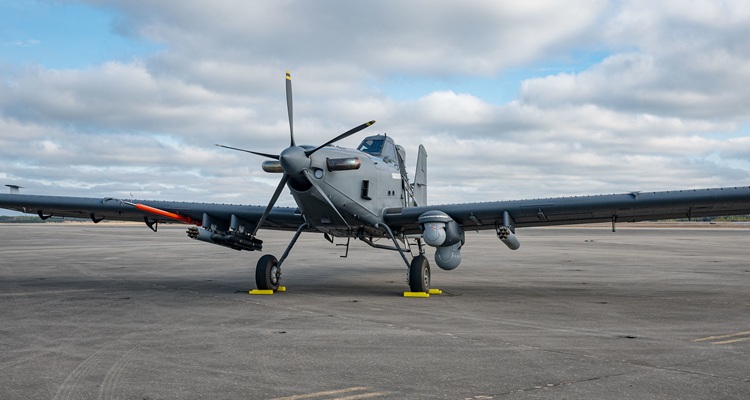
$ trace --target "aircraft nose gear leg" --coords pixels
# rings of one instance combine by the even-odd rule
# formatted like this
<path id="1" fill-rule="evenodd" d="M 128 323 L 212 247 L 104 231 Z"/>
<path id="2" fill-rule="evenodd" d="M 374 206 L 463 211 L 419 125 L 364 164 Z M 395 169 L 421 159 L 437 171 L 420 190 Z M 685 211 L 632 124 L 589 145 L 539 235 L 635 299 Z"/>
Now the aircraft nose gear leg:
<path id="1" fill-rule="evenodd" d="M 305 223 L 300 225 L 296 232 L 280 259 L 277 260 L 273 255 L 268 254 L 261 257 L 258 261 L 256 268 L 256 285 L 258 290 L 264 291 L 269 290 L 275 292 L 281 289 L 279 285 L 281 276 L 281 265 L 287 257 L 303 230 L 309 225 Z"/>

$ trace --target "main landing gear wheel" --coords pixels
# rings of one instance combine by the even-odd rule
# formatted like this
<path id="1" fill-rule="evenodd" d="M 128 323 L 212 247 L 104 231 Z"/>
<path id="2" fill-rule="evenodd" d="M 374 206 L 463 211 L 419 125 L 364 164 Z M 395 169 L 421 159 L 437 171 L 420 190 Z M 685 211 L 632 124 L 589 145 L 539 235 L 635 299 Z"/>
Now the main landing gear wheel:
<path id="1" fill-rule="evenodd" d="M 428 259 L 423 255 L 418 255 L 412 259 L 409 269 L 409 284 L 411 292 L 429 292 L 430 288 L 430 269 Z"/>
<path id="2" fill-rule="evenodd" d="M 256 285 L 258 290 L 272 290 L 275 292 L 278 288 L 281 275 L 281 271 L 278 265 L 278 260 L 272 255 L 268 254 L 261 257 L 258 261 L 256 269 Z"/>

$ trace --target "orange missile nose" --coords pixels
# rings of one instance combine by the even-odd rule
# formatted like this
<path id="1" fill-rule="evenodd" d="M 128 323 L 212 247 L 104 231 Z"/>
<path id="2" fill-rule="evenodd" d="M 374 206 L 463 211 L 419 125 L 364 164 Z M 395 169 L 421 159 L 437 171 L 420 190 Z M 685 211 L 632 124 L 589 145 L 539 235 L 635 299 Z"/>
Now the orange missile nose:
<path id="1" fill-rule="evenodd" d="M 143 211 L 162 216 L 189 224 L 193 224 L 197 226 L 201 226 L 202 222 L 196 221 L 189 217 L 170 212 L 146 205 L 142 204 L 135 204 L 135 207 L 140 210 Z"/>

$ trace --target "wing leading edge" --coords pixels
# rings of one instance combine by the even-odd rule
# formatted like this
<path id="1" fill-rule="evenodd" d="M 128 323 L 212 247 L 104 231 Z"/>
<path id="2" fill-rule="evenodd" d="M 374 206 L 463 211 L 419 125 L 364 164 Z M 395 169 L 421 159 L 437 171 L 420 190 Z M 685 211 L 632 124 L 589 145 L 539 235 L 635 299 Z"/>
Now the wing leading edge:
<path id="1" fill-rule="evenodd" d="M 577 224 L 614 221 L 619 222 L 632 222 L 650 220 L 750 214 L 750 187 L 729 187 L 727 188 L 704 189 L 603 195 L 478 203 L 469 203 L 386 209 L 384 216 L 385 222 L 393 228 L 402 230 L 406 233 L 419 233 L 420 229 L 417 221 L 420 215 L 428 211 L 437 210 L 444 212 L 466 229 L 471 230 L 493 229 L 502 224 L 504 211 L 509 214 L 515 227 L 526 227 Z"/>
<path id="2" fill-rule="evenodd" d="M 265 206 L 251 206 L 224 204 L 137 200 L 130 200 L 126 202 L 111 198 L 91 198 L 10 194 L 0 194 L 0 207 L 25 213 L 37 214 L 43 218 L 51 216 L 74 218 L 89 218 L 95 222 L 103 220 L 134 221 L 145 222 L 149 224 L 156 222 L 176 222 L 173 218 L 147 211 L 152 208 L 181 216 L 198 223 L 226 226 L 230 225 L 233 219 L 239 219 L 249 224 L 257 223 L 264 211 Z M 263 229 L 296 230 L 305 220 L 296 208 L 275 207 L 263 224 Z M 138 209 L 134 204 L 145 205 Z"/>

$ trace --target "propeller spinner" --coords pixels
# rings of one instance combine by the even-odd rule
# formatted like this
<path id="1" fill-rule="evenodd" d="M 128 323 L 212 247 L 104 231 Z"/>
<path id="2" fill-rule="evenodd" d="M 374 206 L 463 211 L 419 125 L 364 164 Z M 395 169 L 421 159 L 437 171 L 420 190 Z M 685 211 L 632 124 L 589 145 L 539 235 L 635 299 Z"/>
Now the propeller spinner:
<path id="1" fill-rule="evenodd" d="M 306 180 L 312 183 L 313 181 L 309 179 L 310 156 L 319 150 L 323 148 L 348 137 L 374 124 L 374 119 L 349 130 L 313 149 L 306 149 L 296 145 L 293 130 L 293 108 L 291 78 L 290 72 L 286 70 L 286 93 L 287 107 L 290 130 L 290 146 L 282 151 L 279 155 L 264 153 L 248 150 L 217 144 L 220 147 L 249 153 L 272 159 L 279 161 L 283 174 L 280 181 L 269 202 L 264 212 L 255 227 L 251 235 L 255 236 L 257 232 L 262 225 L 277 201 L 280 194 L 284 187 L 290 179 L 297 180 Z M 337 213 L 338 211 L 325 194 L 319 185 L 314 184 L 312 185 Z"/>

